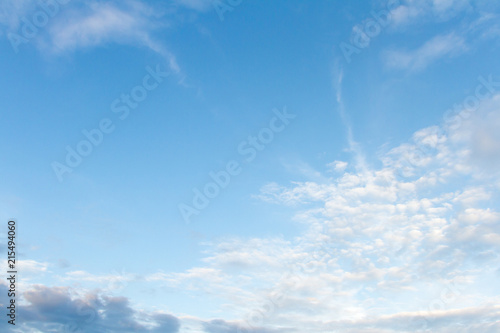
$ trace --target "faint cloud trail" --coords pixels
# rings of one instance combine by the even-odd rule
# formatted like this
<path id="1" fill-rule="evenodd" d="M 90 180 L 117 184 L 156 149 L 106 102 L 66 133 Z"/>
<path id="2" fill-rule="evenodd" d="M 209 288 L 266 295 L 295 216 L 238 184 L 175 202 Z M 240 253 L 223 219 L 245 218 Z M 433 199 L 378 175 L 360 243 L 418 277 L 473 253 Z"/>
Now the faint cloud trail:
<path id="1" fill-rule="evenodd" d="M 344 76 L 342 67 L 335 72 L 339 73 L 334 73 L 337 77 L 333 82 L 334 88 L 336 91 L 336 99 L 338 106 L 338 112 L 341 118 L 343 124 L 346 129 L 347 139 L 349 147 L 349 151 L 353 153 L 356 162 L 355 166 L 357 170 L 363 174 L 366 174 L 368 170 L 366 162 L 366 158 L 358 142 L 355 142 L 351 122 L 346 112 L 345 107 L 343 100 L 342 89 L 343 78 Z"/>

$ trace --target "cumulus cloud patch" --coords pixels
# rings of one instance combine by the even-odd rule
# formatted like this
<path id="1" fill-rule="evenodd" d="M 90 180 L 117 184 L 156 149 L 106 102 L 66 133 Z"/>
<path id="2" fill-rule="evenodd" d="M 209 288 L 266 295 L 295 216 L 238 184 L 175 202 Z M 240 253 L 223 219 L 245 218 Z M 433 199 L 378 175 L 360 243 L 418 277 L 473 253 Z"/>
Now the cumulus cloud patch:
<path id="1" fill-rule="evenodd" d="M 247 314 L 246 326 L 256 330 L 261 328 L 278 329 L 295 328 L 300 331 L 323 332 L 330 330 L 341 332 L 413 332 L 418 329 L 430 329 L 435 332 L 470 331 L 494 331 L 498 326 L 498 308 L 494 306 L 500 299 L 498 287 L 490 286 L 490 292 L 484 293 L 483 281 L 494 281 L 498 276 L 500 227 L 497 184 L 500 177 L 499 172 L 484 173 L 474 157 L 474 140 L 462 140 L 482 131 L 481 118 L 498 116 L 500 108 L 497 97 L 492 97 L 458 127 L 434 126 L 415 132 L 411 141 L 393 149 L 381 157 L 382 168 L 368 168 L 362 173 L 345 172 L 327 182 L 293 182 L 289 184 L 271 183 L 263 187 L 258 198 L 272 203 L 293 206 L 297 212 L 296 218 L 309 227 L 306 233 L 292 240 L 232 239 L 214 246 L 204 261 L 205 265 L 191 269 L 176 278 L 179 287 L 187 283 L 196 289 L 208 284 L 221 297 L 231 301 L 235 315 Z M 230 331 L 234 323 L 216 322 L 205 325 L 209 332 Z M 202 269 L 217 272 L 214 279 L 210 274 L 198 274 L 194 280 L 193 273 Z M 251 321 L 256 315 L 260 313 L 261 321 Z M 494 139 L 494 147 L 500 142 Z M 233 294 L 239 290 L 238 298 Z"/>

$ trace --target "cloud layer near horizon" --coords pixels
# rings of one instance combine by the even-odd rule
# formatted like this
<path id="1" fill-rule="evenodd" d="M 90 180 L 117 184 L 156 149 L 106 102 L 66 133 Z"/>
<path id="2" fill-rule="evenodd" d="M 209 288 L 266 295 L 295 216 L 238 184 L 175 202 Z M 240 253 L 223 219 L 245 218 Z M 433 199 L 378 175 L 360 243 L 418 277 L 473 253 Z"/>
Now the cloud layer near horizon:
<path id="1" fill-rule="evenodd" d="M 435 332 L 494 332 L 500 328 L 498 320 L 500 313 L 497 282 L 499 275 L 500 213 L 495 205 L 500 187 L 499 173 L 496 169 L 500 139 L 496 130 L 499 123 L 500 94 L 485 101 L 457 126 L 446 124 L 422 129 L 414 134 L 411 141 L 394 148 L 381 155 L 382 167 L 366 169 L 364 173 L 354 172 L 355 166 L 342 163 L 343 174 L 324 183 L 300 182 L 283 185 L 272 183 L 264 186 L 257 197 L 262 200 L 291 207 L 297 211 L 295 221 L 307 226 L 307 233 L 295 239 L 271 238 L 229 238 L 213 245 L 201 265 L 179 273 L 158 272 L 140 279 L 161 288 L 177 288 L 210 292 L 215 302 L 223 301 L 223 307 L 237 318 L 246 318 L 238 321 L 191 319 L 206 332 L 286 332 L 295 331 L 323 332 L 333 329 L 339 332 L 412 332 L 428 328 Z M 70 317 L 81 317 L 86 310 L 79 305 L 93 304 L 94 327 L 98 333 L 108 326 L 119 333 L 136 330 L 177 332 L 182 320 L 169 314 L 149 313 L 133 309 L 126 298 L 86 293 L 72 299 L 69 288 L 32 285 L 23 295 L 27 303 L 23 308 L 28 327 L 51 327 L 67 324 Z M 110 277 L 94 277 L 84 272 L 72 272 L 61 280 L 110 281 Z M 34 268 L 46 270 L 46 264 L 31 263 Z M 133 283 L 134 277 L 122 278 L 127 283 Z"/>

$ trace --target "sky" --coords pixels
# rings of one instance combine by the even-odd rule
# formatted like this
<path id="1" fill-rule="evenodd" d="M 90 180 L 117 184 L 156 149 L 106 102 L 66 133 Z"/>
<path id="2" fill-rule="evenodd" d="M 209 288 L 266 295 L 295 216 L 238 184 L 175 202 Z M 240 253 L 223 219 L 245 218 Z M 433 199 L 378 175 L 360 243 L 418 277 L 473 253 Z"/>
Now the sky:
<path id="1" fill-rule="evenodd" d="M 3 0 L 0 5 L 0 156 L 0 244 L 3 265 L 0 286 L 1 332 L 52 332 L 283 333 L 500 332 L 500 302 L 500 133 L 500 3 L 484 0 L 391 0 L 387 1 L 293 0 L 260 1 L 240 0 Z M 7 323 L 7 222 L 14 218 L 17 224 L 16 326 Z"/>

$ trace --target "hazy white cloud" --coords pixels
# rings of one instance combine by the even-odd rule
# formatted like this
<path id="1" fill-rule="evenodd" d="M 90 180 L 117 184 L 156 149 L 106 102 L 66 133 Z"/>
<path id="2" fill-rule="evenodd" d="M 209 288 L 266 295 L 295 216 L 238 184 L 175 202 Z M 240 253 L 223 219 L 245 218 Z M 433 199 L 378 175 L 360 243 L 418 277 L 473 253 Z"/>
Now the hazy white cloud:
<path id="1" fill-rule="evenodd" d="M 165 27 L 166 23 L 160 21 L 156 10 L 141 2 L 130 0 L 119 4 L 112 2 L 100 2 L 92 1 L 83 8 L 66 9 L 65 20 L 57 20 L 49 29 L 49 42 L 44 45 L 54 52 L 62 52 L 71 51 L 81 48 L 95 47 L 107 43 L 115 43 L 141 46 L 146 47 L 166 58 L 171 70 L 178 73 L 180 69 L 174 56 L 160 43 L 156 41 L 152 35 L 154 31 L 161 27 Z"/>
<path id="2" fill-rule="evenodd" d="M 395 8 L 391 12 L 391 17 L 393 25 L 396 29 L 410 25 L 426 22 L 446 21 L 471 8 L 473 1 L 469 0 L 406 0 L 401 1 L 401 5 Z"/>
<path id="3" fill-rule="evenodd" d="M 20 24 L 20 19 L 32 11 L 37 7 L 37 2 L 34 0 L 3 0 L 0 4 L 0 25 L 11 31 L 18 29 Z"/>
<path id="4" fill-rule="evenodd" d="M 423 45 L 416 49 L 411 51 L 405 51 L 397 50 L 387 51 L 384 56 L 386 66 L 393 68 L 400 69 L 421 70 L 440 59 L 455 56 L 467 50 L 466 42 L 462 37 L 457 35 L 454 33 L 443 35 L 439 35 L 424 43 Z"/>
<path id="5" fill-rule="evenodd" d="M 402 25 L 407 24 L 413 20 L 421 15 L 422 15 L 423 9 L 416 6 L 401 5 L 391 11 L 391 18 L 394 25 L 398 26 Z"/>
<path id="6" fill-rule="evenodd" d="M 137 281 L 139 277 L 135 275 L 124 272 L 112 272 L 111 274 L 95 275 L 85 271 L 69 271 L 71 272 L 66 272 L 64 276 L 60 277 L 60 281 L 64 283 L 72 282 L 76 283 L 80 285 L 82 284 L 89 285 L 100 290 L 105 293 L 109 293 L 116 292 L 126 287 L 129 283 Z"/>
<path id="7" fill-rule="evenodd" d="M 438 60 L 455 57 L 477 47 L 478 43 L 493 39 L 497 36 L 500 30 L 495 9 L 484 6 L 484 2 L 472 0 L 407 0 L 401 2 L 401 5 L 393 9 L 390 14 L 392 25 L 388 28 L 393 32 L 408 32 L 410 28 L 414 32 L 428 25 L 434 24 L 433 31 L 440 29 L 438 24 L 458 18 L 462 23 L 455 31 L 442 31 L 426 41 L 418 47 L 412 49 L 397 47 L 390 48 L 382 53 L 383 61 L 388 68 L 411 70 L 417 71 L 424 69 Z"/>
<path id="8" fill-rule="evenodd" d="M 435 126 L 417 131 L 410 141 L 382 156 L 385 165 L 378 169 L 368 168 L 365 173 L 346 172 L 328 182 L 295 182 L 283 185 L 272 183 L 263 187 L 259 198 L 271 202 L 305 208 L 297 212 L 296 219 L 309 228 L 303 235 L 288 241 L 281 239 L 233 239 L 214 245 L 201 266 L 176 275 L 178 283 L 191 282 L 190 287 L 210 286 L 221 297 L 231 302 L 234 315 L 261 313 L 262 320 L 252 326 L 256 332 L 264 328 L 318 332 L 333 330 L 340 332 L 413 332 L 421 328 L 441 332 L 485 330 L 493 332 L 497 328 L 498 308 L 487 304 L 497 304 L 500 299 L 498 287 L 491 286 L 489 293 L 484 293 L 482 280 L 496 280 L 499 261 L 500 216 L 494 184 L 498 182 L 499 173 L 477 178 L 470 154 L 463 154 L 475 143 L 456 139 L 464 137 L 459 132 L 473 133 L 483 130 L 478 119 L 500 110 L 500 103 L 494 98 L 484 102 L 484 111 L 473 115 L 457 129 Z M 248 321 L 231 323 L 219 322 L 217 328 L 222 332 L 230 330 L 231 325 L 247 325 Z M 400 161 L 410 160 L 411 173 L 402 175 Z M 465 183 L 455 183 L 456 178 L 468 179 Z M 217 333 L 213 325 L 206 328 Z"/>
<path id="9" fill-rule="evenodd" d="M 337 172 L 344 172 L 346 168 L 348 165 L 348 163 L 343 161 L 335 161 L 326 165 L 331 170 Z"/>
<path id="10" fill-rule="evenodd" d="M 147 8 L 139 6 L 137 12 L 130 12 L 119 8 L 115 5 L 108 3 L 102 3 L 94 2 L 90 4 L 88 11 L 80 11 L 73 10 L 70 15 L 71 19 L 64 22 L 58 22 L 51 30 L 51 36 L 54 48 L 58 51 L 72 50 L 76 48 L 93 46 L 112 41 L 129 38 L 136 39 L 144 37 L 147 13 Z"/>
<path id="11" fill-rule="evenodd" d="M 175 0 L 175 2 L 182 6 L 199 11 L 206 11 L 211 8 L 215 0 Z"/>
<path id="12" fill-rule="evenodd" d="M 35 275 L 39 275 L 48 271 L 49 263 L 43 262 L 38 262 L 34 260 L 25 259 L 27 260 L 20 260 L 17 265 L 19 270 L 23 272 L 23 274 Z M 7 267 L 7 263 L 6 262 L 5 267 Z"/>
<path id="13" fill-rule="evenodd" d="M 284 191 L 285 188 L 275 183 L 269 183 L 262 187 L 259 195 L 253 196 L 255 197 L 268 202 L 275 203 L 282 203 L 288 205 L 293 205 L 299 203 L 303 203 L 307 200 L 317 200 L 328 196 L 329 187 L 324 185 L 313 182 L 300 183 L 305 186 L 295 188 L 289 191 Z"/>
<path id="14" fill-rule="evenodd" d="M 187 294 L 203 292 L 204 297 L 199 306 L 217 306 L 235 320 L 192 318 L 188 321 L 201 332 L 231 332 L 240 328 L 247 328 L 249 332 L 341 332 L 413 332 L 424 329 L 439 333 L 458 332 L 495 332 L 498 328 L 500 288 L 497 283 L 500 260 L 500 218 L 497 189 L 500 172 L 478 173 L 480 166 L 469 151 L 477 144 L 468 139 L 483 130 L 481 119 L 485 117 L 490 121 L 499 115 L 500 99 L 496 96 L 485 102 L 458 127 L 436 126 L 417 131 L 410 141 L 381 156 L 383 163 L 380 168 L 367 168 L 363 174 L 345 170 L 335 178 L 320 183 L 312 181 L 283 184 L 272 183 L 263 187 L 259 198 L 278 204 L 293 205 L 296 209 L 295 219 L 306 229 L 301 235 L 290 239 L 279 237 L 228 238 L 207 244 L 208 249 L 200 264 L 180 272 L 157 272 L 144 277 L 141 283 L 182 290 Z M 45 289 L 26 294 L 32 314 L 42 306 L 42 290 L 52 304 L 68 302 L 68 289 Z M 133 277 L 97 276 L 81 271 L 72 271 L 60 280 L 96 284 L 130 281 Z M 111 304 L 120 305 L 120 317 L 140 313 L 123 299 L 100 293 L 97 298 L 100 311 L 109 312 Z M 137 325 L 147 331 L 155 328 L 130 319 L 125 319 L 117 330 Z M 58 325 L 59 319 L 38 311 L 43 321 Z M 410 172 L 401 173 L 404 160 Z M 494 136 L 492 146 L 500 145 L 500 140 Z M 30 319 L 29 325 L 37 326 L 37 319 Z M 334 162 L 344 169 L 344 162 Z M 81 295 L 70 299 L 83 299 Z M 496 154 L 494 149 L 487 154 Z"/>
<path id="15" fill-rule="evenodd" d="M 56 13 L 49 18 L 49 24 L 37 30 L 36 36 L 25 39 L 20 43 L 11 41 L 17 49 L 25 43 L 31 43 L 46 52 L 53 54 L 65 54 L 69 52 L 101 46 L 111 43 L 147 48 L 165 58 L 171 70 L 175 73 L 180 74 L 181 70 L 174 55 L 169 51 L 167 47 L 154 36 L 156 32 L 169 27 L 171 18 L 167 16 L 161 8 L 154 8 L 142 1 L 130 0 L 120 2 L 116 1 L 75 1 L 63 5 L 59 5 Z M 21 26 L 32 19 L 33 12 L 42 11 L 38 2 L 33 0 L 13 1 L 9 0 L 0 5 L 0 25 L 6 26 L 7 31 L 18 35 L 24 39 Z"/>

